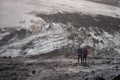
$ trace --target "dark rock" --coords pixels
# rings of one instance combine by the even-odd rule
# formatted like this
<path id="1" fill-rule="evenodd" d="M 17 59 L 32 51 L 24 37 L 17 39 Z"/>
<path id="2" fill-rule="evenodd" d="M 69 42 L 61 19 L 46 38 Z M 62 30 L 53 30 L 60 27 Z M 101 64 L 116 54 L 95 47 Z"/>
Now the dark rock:
<path id="1" fill-rule="evenodd" d="M 28 48 L 33 48 L 34 43 L 33 42 L 29 42 L 22 47 L 22 50 L 26 50 Z"/>
<path id="2" fill-rule="evenodd" d="M 12 74 L 15 76 L 18 74 L 14 73 Z"/>
<path id="3" fill-rule="evenodd" d="M 11 59 L 13 57 L 10 56 L 7 58 Z"/>
<path id="4" fill-rule="evenodd" d="M 76 63 L 72 65 L 74 66 L 72 67 L 74 67 L 80 64 Z"/>
<path id="5" fill-rule="evenodd" d="M 32 74 L 36 74 L 36 71 L 34 70 L 33 69 Z"/>
<path id="6" fill-rule="evenodd" d="M 6 55 L 5 57 L 4 55 L 3 58 L 7 59 Z"/>
<path id="7" fill-rule="evenodd" d="M 68 76 L 70 74 L 65 74 L 65 76 Z"/>
<path id="8" fill-rule="evenodd" d="M 84 79 L 87 80 L 89 80 L 89 78 Z"/>
<path id="9" fill-rule="evenodd" d="M 109 64 L 112 62 L 110 61 L 105 62 L 108 64 Z"/>
<path id="10" fill-rule="evenodd" d="M 12 78 L 12 80 L 18 80 L 18 78 Z"/>
<path id="11" fill-rule="evenodd" d="M 27 30 L 26 29 L 22 29 L 19 31 L 17 31 L 17 37 L 20 39 L 24 38 L 26 36 Z"/>
<path id="12" fill-rule="evenodd" d="M 92 74 L 95 74 L 95 71 L 91 71 Z"/>
<path id="13" fill-rule="evenodd" d="M 92 61 L 92 65 L 96 64 L 94 63 L 96 62 Z"/>
<path id="14" fill-rule="evenodd" d="M 95 80 L 106 80 L 104 78 L 100 77 L 96 77 Z"/>
<path id="15" fill-rule="evenodd" d="M 115 68 L 120 68 L 117 66 L 115 66 Z"/>
<path id="16" fill-rule="evenodd" d="M 13 31 L 11 34 L 7 35 L 0 40 L 0 41 L 5 42 L 6 42 L 13 38 L 15 34 Z"/>
<path id="17" fill-rule="evenodd" d="M 120 75 L 119 75 L 117 76 L 112 80 L 120 80 Z"/>
<path id="18" fill-rule="evenodd" d="M 21 53 L 24 55 L 25 55 L 28 53 L 26 52 Z"/>

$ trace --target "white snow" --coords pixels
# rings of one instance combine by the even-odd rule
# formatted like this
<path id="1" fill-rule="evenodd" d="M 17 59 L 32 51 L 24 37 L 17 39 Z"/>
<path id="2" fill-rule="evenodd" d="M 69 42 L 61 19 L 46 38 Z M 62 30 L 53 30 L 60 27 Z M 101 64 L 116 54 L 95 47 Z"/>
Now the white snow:
<path id="1" fill-rule="evenodd" d="M 5 53 L 0 55 L 3 56 L 7 56 L 16 57 L 22 53 L 19 53 L 20 51 L 20 49 L 15 50 L 17 49 L 7 49 Z"/>
<path id="2" fill-rule="evenodd" d="M 0 27 L 23 27 L 28 28 L 34 23 L 31 23 L 31 20 L 35 20 L 36 21 L 41 20 L 40 18 L 36 17 L 31 14 L 28 13 L 38 13 L 51 14 L 59 12 L 73 12 L 71 13 L 78 12 L 82 12 L 86 14 L 97 15 L 99 14 L 113 17 L 116 17 L 116 15 L 120 16 L 120 8 L 118 7 L 102 4 L 88 1 L 84 0 L 49 0 L 51 1 L 47 0 L 1 0 L 0 3 Z"/>
<path id="3" fill-rule="evenodd" d="M 85 39 L 83 43 L 82 42 L 81 47 L 83 47 L 87 45 L 92 46 L 94 45 L 92 40 L 88 39 Z"/>
<path id="4" fill-rule="evenodd" d="M 22 27 L 27 28 L 31 26 L 33 24 L 29 21 L 34 20 L 39 20 L 41 19 L 34 16 L 30 16 L 32 15 L 27 14 L 27 10 L 28 12 L 29 10 L 27 6 L 29 6 L 23 2 L 19 2 L 18 0 L 1 0 L 0 3 L 0 27 Z"/>

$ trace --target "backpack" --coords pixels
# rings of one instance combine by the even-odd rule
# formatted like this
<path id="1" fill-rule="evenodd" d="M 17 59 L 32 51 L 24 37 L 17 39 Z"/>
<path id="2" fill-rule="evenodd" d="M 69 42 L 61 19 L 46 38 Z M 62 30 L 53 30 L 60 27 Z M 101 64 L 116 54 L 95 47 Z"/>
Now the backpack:
<path id="1" fill-rule="evenodd" d="M 84 48 L 85 55 L 88 55 L 89 53 L 88 49 L 86 48 Z"/>

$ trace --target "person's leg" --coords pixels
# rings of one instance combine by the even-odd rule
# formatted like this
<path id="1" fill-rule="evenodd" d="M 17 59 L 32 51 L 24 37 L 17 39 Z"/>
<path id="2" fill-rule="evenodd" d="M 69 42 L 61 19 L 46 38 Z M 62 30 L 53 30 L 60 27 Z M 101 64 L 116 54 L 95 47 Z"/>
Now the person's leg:
<path id="1" fill-rule="evenodd" d="M 81 60 L 82 65 L 84 62 L 84 55 L 82 55 L 81 58 L 82 62 Z"/>
<path id="2" fill-rule="evenodd" d="M 85 55 L 84 59 L 85 57 L 85 65 L 87 60 L 87 55 Z"/>
<path id="3" fill-rule="evenodd" d="M 83 63 L 83 59 L 81 55 L 81 65 Z"/>
<path id="4" fill-rule="evenodd" d="M 84 54 L 83 52 L 81 56 L 82 62 L 83 65 L 84 63 Z"/>
<path id="5" fill-rule="evenodd" d="M 84 65 L 85 61 L 85 56 L 83 52 L 82 57 L 82 61 L 84 62 L 82 62 Z"/>
<path id="6" fill-rule="evenodd" d="M 78 56 L 78 65 L 79 63 L 79 54 Z"/>
<path id="7" fill-rule="evenodd" d="M 85 62 L 85 58 L 83 54 L 83 65 Z"/>

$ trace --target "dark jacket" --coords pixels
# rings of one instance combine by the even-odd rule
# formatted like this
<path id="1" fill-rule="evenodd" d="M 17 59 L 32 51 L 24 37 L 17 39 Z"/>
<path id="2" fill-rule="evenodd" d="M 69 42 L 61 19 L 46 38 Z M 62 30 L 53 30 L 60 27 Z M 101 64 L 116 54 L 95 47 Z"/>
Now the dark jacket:
<path id="1" fill-rule="evenodd" d="M 82 48 L 80 46 L 77 50 L 78 55 L 82 55 Z"/>

